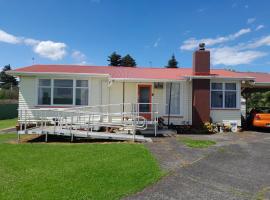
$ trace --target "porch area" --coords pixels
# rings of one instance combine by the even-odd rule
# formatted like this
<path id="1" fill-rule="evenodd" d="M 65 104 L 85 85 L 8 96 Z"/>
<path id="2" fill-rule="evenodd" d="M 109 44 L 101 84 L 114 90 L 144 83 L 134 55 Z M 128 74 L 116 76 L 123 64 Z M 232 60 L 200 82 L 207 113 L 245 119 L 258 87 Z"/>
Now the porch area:
<path id="1" fill-rule="evenodd" d="M 19 116 L 18 120 L 19 124 L 18 131 L 18 142 L 19 142 L 21 134 L 36 134 L 45 135 L 45 142 L 47 142 L 49 135 L 69 136 L 71 141 L 77 138 L 86 138 L 125 141 L 152 142 L 151 138 L 140 135 L 137 133 L 147 130 L 151 127 L 154 135 L 158 136 L 158 120 L 159 116 L 158 111 L 158 105 L 153 103 L 121 103 L 119 104 L 112 104 L 92 106 L 88 106 L 65 108 L 39 108 L 19 109 Z M 151 107 L 151 111 L 145 111 L 145 107 Z"/>

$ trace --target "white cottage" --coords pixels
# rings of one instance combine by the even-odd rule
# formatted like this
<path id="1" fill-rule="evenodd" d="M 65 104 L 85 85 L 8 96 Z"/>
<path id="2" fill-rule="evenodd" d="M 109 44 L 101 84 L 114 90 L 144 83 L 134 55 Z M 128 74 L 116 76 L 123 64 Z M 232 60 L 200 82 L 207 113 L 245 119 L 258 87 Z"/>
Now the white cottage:
<path id="1" fill-rule="evenodd" d="M 168 122 L 177 125 L 187 124 L 199 126 L 208 121 L 219 122 L 223 122 L 229 120 L 236 120 L 239 127 L 241 124 L 241 83 L 244 82 L 254 81 L 254 77 L 250 77 L 243 73 L 239 73 L 220 69 L 210 69 L 210 52 L 203 48 L 194 52 L 193 57 L 193 68 L 156 68 L 134 67 L 92 66 L 66 65 L 35 65 L 16 69 L 8 73 L 20 78 L 19 109 L 42 108 L 62 108 L 116 104 L 140 103 L 139 108 L 141 115 L 147 119 L 152 119 L 152 112 L 158 112 L 158 116 L 163 118 L 166 124 Z M 122 106 L 122 113 L 126 107 Z"/>

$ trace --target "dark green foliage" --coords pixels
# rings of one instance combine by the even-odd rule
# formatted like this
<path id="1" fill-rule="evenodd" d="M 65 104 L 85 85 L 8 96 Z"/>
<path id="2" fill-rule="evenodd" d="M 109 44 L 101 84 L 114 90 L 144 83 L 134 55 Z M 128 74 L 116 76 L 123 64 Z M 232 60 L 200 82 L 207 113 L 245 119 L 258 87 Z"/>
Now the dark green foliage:
<path id="1" fill-rule="evenodd" d="M 120 66 L 131 67 L 135 67 L 136 65 L 135 59 L 133 59 L 129 54 L 125 55 L 127 56 L 121 57 L 121 55 L 116 53 L 117 52 L 113 52 L 108 58 L 109 66 Z"/>
<path id="2" fill-rule="evenodd" d="M 135 67 L 136 65 L 135 59 L 134 59 L 128 54 L 121 59 L 121 64 L 119 65 L 123 66 L 130 67 Z"/>
<path id="3" fill-rule="evenodd" d="M 175 54 L 173 54 L 170 60 L 169 60 L 167 65 L 166 68 L 178 68 L 178 63 L 174 55 Z"/>
<path id="4" fill-rule="evenodd" d="M 120 66 L 121 62 L 121 55 L 120 55 L 115 52 L 114 52 L 109 56 L 108 57 L 107 61 L 109 62 L 109 66 Z"/>
<path id="5" fill-rule="evenodd" d="M 18 110 L 17 112 L 18 106 L 18 104 L 0 104 L 0 120 L 5 119 L 10 119 L 14 118 L 18 116 Z"/>
<path id="6" fill-rule="evenodd" d="M 8 89 L 9 89 L 14 86 L 17 86 L 18 84 L 17 80 L 14 77 L 7 74 L 6 75 L 6 71 L 12 70 L 11 69 L 10 65 L 6 65 L 6 67 L 5 65 L 1 73 L 0 74 L 0 82 L 4 82 L 0 84 L 1 88 Z"/>
<path id="7" fill-rule="evenodd" d="M 251 111 L 249 110 L 256 107 L 270 107 L 270 91 L 266 91 L 268 92 L 256 92 L 250 93 L 250 94 L 246 96 L 247 100 L 247 111 Z"/>
<path id="8" fill-rule="evenodd" d="M 18 88 L 19 87 L 15 86 L 11 89 L 1 89 L 0 87 L 0 100 L 5 99 L 18 99 Z"/>

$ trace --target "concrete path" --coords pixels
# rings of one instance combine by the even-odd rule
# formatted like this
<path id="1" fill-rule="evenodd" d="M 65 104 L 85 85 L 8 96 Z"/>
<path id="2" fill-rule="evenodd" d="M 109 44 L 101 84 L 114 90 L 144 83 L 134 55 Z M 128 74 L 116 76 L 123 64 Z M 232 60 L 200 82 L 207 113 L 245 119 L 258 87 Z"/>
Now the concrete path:
<path id="1" fill-rule="evenodd" d="M 169 171 L 169 175 L 165 177 L 156 184 L 147 188 L 143 191 L 127 198 L 128 199 L 159 199 L 163 200 L 196 199 L 215 199 L 220 200 L 224 199 L 229 200 L 233 199 L 237 200 L 248 199 L 270 199 L 270 133 L 264 133 L 246 132 L 235 134 L 219 134 L 208 136 L 187 136 L 202 139 L 211 139 L 217 141 L 217 145 L 210 148 L 201 150 L 197 149 L 193 149 L 186 147 L 177 141 L 177 137 L 158 139 L 154 144 L 146 144 L 152 152 L 157 158 L 160 163 L 162 168 Z"/>

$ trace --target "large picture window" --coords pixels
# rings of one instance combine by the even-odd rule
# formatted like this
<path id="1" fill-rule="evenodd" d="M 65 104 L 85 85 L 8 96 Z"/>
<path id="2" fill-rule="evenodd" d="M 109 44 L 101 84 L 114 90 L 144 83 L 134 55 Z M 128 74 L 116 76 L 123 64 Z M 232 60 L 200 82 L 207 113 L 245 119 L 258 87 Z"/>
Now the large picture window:
<path id="1" fill-rule="evenodd" d="M 236 83 L 211 83 L 211 107 L 214 108 L 236 108 L 237 106 L 237 90 Z"/>
<path id="2" fill-rule="evenodd" d="M 166 114 L 169 114 L 169 110 L 170 96 L 170 84 L 171 86 L 171 97 L 170 114 L 173 115 L 180 115 L 180 83 L 166 83 Z"/>
<path id="3" fill-rule="evenodd" d="M 83 80 L 61 79 L 39 79 L 38 100 L 38 104 L 41 105 L 88 105 L 88 80 Z"/>
<path id="4" fill-rule="evenodd" d="M 54 80 L 53 97 L 53 104 L 64 105 L 72 105 L 73 103 L 73 80 Z"/>

